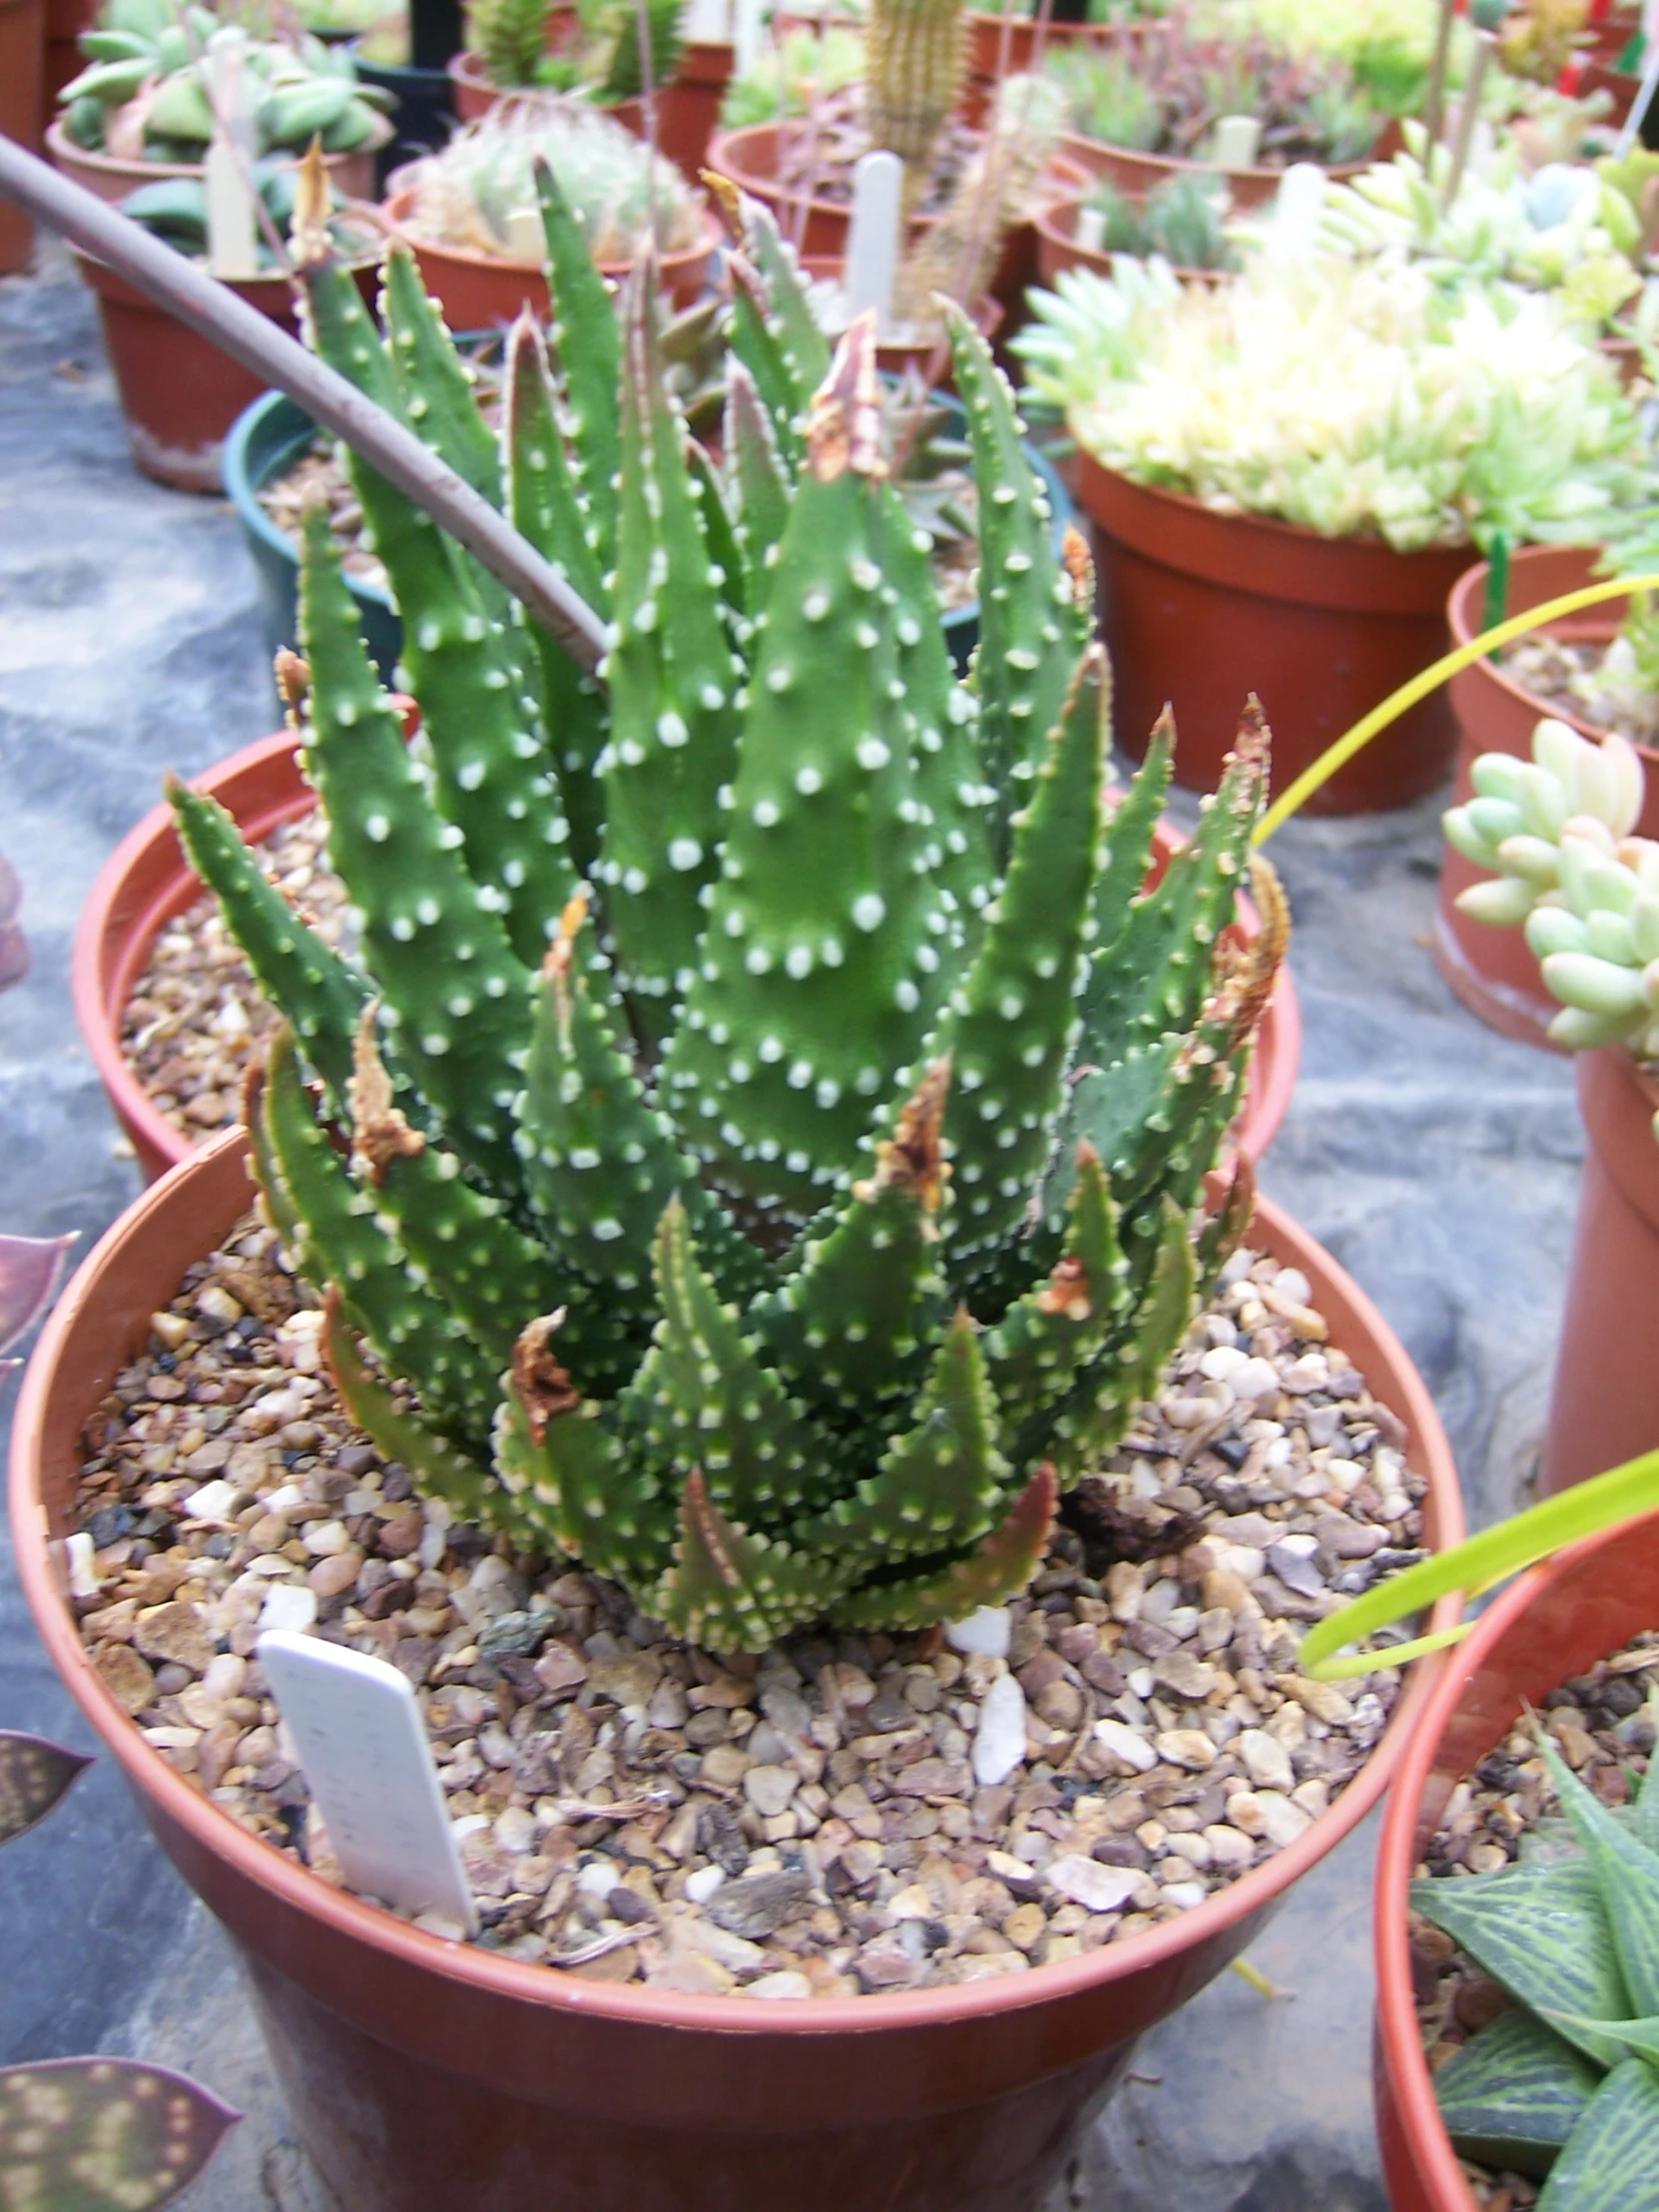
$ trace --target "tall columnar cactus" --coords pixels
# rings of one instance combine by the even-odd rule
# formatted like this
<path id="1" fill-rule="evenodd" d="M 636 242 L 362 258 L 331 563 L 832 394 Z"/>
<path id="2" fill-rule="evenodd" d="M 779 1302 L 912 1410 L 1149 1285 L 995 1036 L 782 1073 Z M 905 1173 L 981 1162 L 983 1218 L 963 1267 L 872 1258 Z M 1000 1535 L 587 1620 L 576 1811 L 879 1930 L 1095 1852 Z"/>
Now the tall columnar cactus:
<path id="1" fill-rule="evenodd" d="M 1641 1059 L 1659 1058 L 1659 842 L 1631 833 L 1641 809 L 1645 779 L 1639 754 L 1613 732 L 1592 745 L 1562 722 L 1546 718 L 1535 727 L 1531 763 L 1500 753 L 1480 757 L 1471 773 L 1474 797 L 1443 817 L 1446 838 L 1471 863 L 1494 870 L 1496 879 L 1467 886 L 1456 902 L 1472 918 L 1495 925 L 1522 925 L 1547 987 L 1563 1006 L 1548 1029 L 1551 1040 L 1571 1050 L 1628 1042 Z"/>
<path id="2" fill-rule="evenodd" d="M 871 0 L 865 32 L 864 119 L 872 147 L 892 152 L 906 165 L 911 198 L 928 177 L 938 138 L 955 105 L 964 72 L 962 0 Z"/>
<path id="3" fill-rule="evenodd" d="M 1255 715 L 1193 841 L 1142 896 L 1171 751 L 1164 731 L 1122 805 L 1106 807 L 1107 682 L 1080 540 L 1060 563 L 1005 383 L 961 317 L 951 332 L 980 491 L 984 642 L 976 679 L 953 679 L 923 549 L 888 482 L 867 320 L 828 364 L 790 260 L 766 227 L 752 233 L 721 470 L 691 441 L 659 375 L 651 270 L 636 269 L 618 321 L 556 194 L 547 192 L 558 375 L 533 324 L 511 333 L 501 454 L 481 449 L 446 335 L 403 261 L 390 263 L 383 347 L 347 277 L 324 263 L 307 270 L 313 334 L 328 357 L 464 464 L 610 622 L 603 689 L 522 623 L 471 563 L 366 468 L 355 479 L 404 614 L 408 673 L 425 722 L 413 753 L 364 655 L 321 512 L 305 527 L 301 606 L 309 675 L 306 765 L 328 815 L 330 855 L 363 918 L 360 970 L 322 948 L 261 877 L 211 801 L 176 795 L 184 837 L 288 1026 L 251 1092 L 249 1121 L 271 1215 L 327 1301 L 333 1365 L 352 1414 L 429 1486 L 527 1546 L 561 1546 L 628 1585 L 642 1609 L 714 1648 L 755 1648 L 817 1616 L 887 1628 L 948 1618 L 1021 1588 L 1042 1551 L 1057 1497 L 1119 1435 L 1180 1335 L 1242 1209 L 1205 1221 L 1202 1200 L 1284 937 L 1270 876 L 1270 926 L 1249 950 L 1228 929 L 1262 793 L 1267 740 Z"/>

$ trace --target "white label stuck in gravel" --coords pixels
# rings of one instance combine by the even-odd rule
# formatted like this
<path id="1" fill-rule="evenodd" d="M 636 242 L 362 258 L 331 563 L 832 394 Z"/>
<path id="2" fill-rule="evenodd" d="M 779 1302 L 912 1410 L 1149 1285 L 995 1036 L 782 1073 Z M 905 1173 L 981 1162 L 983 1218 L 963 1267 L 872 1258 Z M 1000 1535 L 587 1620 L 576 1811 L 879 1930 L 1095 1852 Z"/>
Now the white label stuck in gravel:
<path id="1" fill-rule="evenodd" d="M 407 1677 L 380 1659 L 307 1636 L 268 1629 L 257 1648 L 341 1869 L 351 1888 L 415 1913 L 434 1913 L 475 1935 L 478 1924 L 418 1704 Z"/>

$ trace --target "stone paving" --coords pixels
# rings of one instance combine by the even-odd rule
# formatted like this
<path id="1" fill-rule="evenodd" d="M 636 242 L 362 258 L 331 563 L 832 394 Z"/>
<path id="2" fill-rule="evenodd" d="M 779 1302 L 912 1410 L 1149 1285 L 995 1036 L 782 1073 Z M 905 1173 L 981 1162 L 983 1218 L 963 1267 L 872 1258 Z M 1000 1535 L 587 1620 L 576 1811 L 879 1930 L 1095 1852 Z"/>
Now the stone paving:
<path id="1" fill-rule="evenodd" d="M 57 254 L 39 280 L 0 280 L 0 845 L 20 872 L 34 971 L 0 1001 L 0 1224 L 27 1233 L 81 1232 L 83 1251 L 140 1187 L 72 1018 L 69 989 L 72 931 L 85 892 L 111 846 L 157 799 L 164 768 L 193 773 L 276 725 L 250 567 L 228 504 L 153 487 L 132 471 L 89 296 Z M 1432 803 L 1389 818 L 1292 825 L 1274 844 L 1296 910 L 1295 967 L 1307 1028 L 1302 1080 L 1263 1184 L 1349 1266 L 1399 1333 L 1439 1404 L 1476 1522 L 1506 1509 L 1528 1477 L 1542 1426 L 1582 1140 L 1567 1065 L 1489 1034 L 1450 1000 L 1426 953 L 1438 845 Z M 1370 2102 L 1371 1989 L 1369 1892 L 1374 1822 L 1298 1889 L 1251 1956 L 1281 1993 L 1269 1999 L 1228 1974 L 1152 2035 L 1047 2212 L 1383 2212 Z M 186 2203 L 192 2212 L 326 2212 L 291 2140 L 225 1940 L 159 1855 L 107 1759 L 86 1776 L 51 1823 L 7 1852 L 0 1882 L 0 2061 L 95 2049 L 136 2052 L 191 2069 L 250 2115 Z M 90 1749 L 93 1742 L 38 1647 L 0 1537 L 0 1725 L 46 1730 Z"/>

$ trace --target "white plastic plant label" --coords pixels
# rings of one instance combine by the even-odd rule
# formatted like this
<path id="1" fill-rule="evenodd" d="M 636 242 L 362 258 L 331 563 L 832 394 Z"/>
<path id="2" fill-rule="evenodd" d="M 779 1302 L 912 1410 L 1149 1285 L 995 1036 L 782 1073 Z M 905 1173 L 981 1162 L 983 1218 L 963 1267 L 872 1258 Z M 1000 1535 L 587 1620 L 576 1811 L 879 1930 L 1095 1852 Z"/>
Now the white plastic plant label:
<path id="1" fill-rule="evenodd" d="M 894 283 L 898 259 L 903 179 L 903 163 L 889 152 L 877 151 L 863 155 L 854 165 L 852 205 L 843 278 L 849 318 L 873 306 L 876 312 L 878 336 L 890 330 Z"/>
<path id="2" fill-rule="evenodd" d="M 406 1677 L 387 1662 L 308 1636 L 277 1629 L 263 1633 L 256 1646 L 336 1856 L 349 1887 L 416 1914 L 428 1912 L 475 1934 L 476 1916 L 415 1694 Z"/>

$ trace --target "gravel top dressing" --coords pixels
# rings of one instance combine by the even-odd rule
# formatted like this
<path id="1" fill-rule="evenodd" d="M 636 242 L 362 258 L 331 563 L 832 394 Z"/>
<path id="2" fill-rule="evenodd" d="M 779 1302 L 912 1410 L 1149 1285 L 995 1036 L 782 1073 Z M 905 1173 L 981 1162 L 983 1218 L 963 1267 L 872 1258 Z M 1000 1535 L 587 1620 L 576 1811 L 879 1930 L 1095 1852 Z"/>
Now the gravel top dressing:
<path id="1" fill-rule="evenodd" d="M 1659 696 L 1642 681 L 1629 646 L 1622 638 L 1608 643 L 1563 641 L 1546 635 L 1523 640 L 1499 654 L 1502 672 L 1555 712 L 1573 715 L 1601 730 L 1612 730 L 1636 745 L 1659 745 Z"/>
<path id="2" fill-rule="evenodd" d="M 1630 1802 L 1632 1777 L 1646 1774 L 1656 1735 L 1647 1702 L 1650 1684 L 1659 1683 L 1659 1632 L 1652 1632 L 1544 1698 L 1541 1716 L 1562 1757 L 1604 1804 L 1617 1807 Z M 1416 1874 L 1447 1879 L 1494 1873 L 1515 1860 L 1542 1823 L 1561 1824 L 1560 1804 L 1530 1730 L 1518 1726 L 1456 1787 Z M 1512 2005 L 1512 1999 L 1442 1931 L 1414 1914 L 1409 1918 L 1412 1976 L 1424 2046 L 1431 2071 L 1438 2071 L 1470 2036 Z M 1516 2212 L 1537 2202 L 1544 2183 L 1462 2159 L 1462 2171 L 1476 2202 L 1488 2212 Z"/>
<path id="3" fill-rule="evenodd" d="M 1180 1915 L 1302 1835 L 1362 1765 L 1382 1731 L 1400 1679 L 1387 1669 L 1342 1688 L 1295 1674 L 1301 1627 L 1416 1554 L 1422 1481 L 1404 1469 L 1402 1426 L 1327 1337 L 1301 1273 L 1241 1251 L 1122 1447 L 1073 1497 L 1031 1593 L 1001 1613 L 918 1636 L 805 1634 L 760 1658 L 722 1657 L 673 1641 L 613 1584 L 458 1525 L 347 1424 L 327 1376 L 310 1294 L 281 1269 L 275 1237 L 252 1216 L 198 1267 L 90 1422 L 76 1522 L 97 1592 L 74 1602 L 100 1676 L 159 1753 L 251 1832 L 334 1883 L 340 1878 L 253 1650 L 262 1625 L 306 1630 L 390 1660 L 416 1685 L 489 1948 L 585 1976 L 685 1991 L 804 1998 L 962 1983 L 1068 1958 Z"/>

